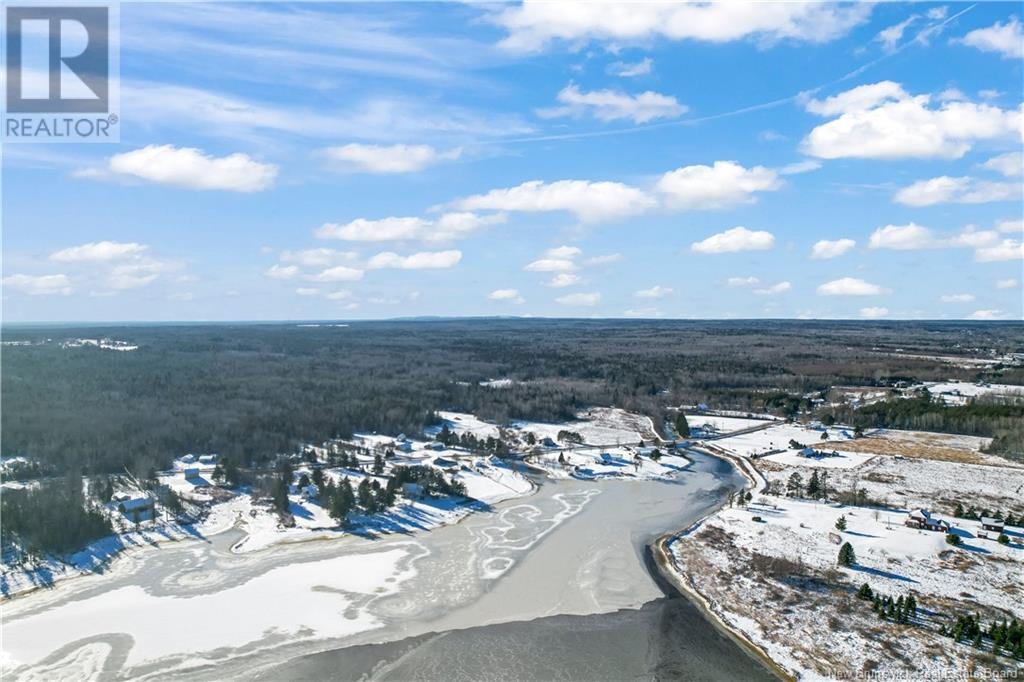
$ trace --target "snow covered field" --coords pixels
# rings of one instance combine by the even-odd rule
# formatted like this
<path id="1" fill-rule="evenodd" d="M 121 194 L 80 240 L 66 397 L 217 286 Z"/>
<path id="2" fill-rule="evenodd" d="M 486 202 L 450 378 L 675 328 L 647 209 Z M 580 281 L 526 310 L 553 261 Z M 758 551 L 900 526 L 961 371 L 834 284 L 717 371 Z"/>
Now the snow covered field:
<path id="1" fill-rule="evenodd" d="M 795 450 L 787 450 L 787 451 L 765 457 L 764 461 L 772 462 L 791 467 L 803 467 L 833 469 L 848 469 L 858 467 L 870 460 L 874 455 L 864 453 L 839 451 L 834 455 L 829 451 L 813 456 L 806 456 Z"/>
<path id="2" fill-rule="evenodd" d="M 839 426 L 817 429 L 794 423 L 790 424 L 781 423 L 757 431 L 714 440 L 714 444 L 738 456 L 749 457 L 761 455 L 774 451 L 791 449 L 790 441 L 794 441 L 808 447 L 829 451 L 834 448 L 833 443 L 852 439 L 851 429 Z M 828 440 L 822 440 L 822 435 L 827 432 Z"/>
<path id="3" fill-rule="evenodd" d="M 970 399 L 985 395 L 991 395 L 1024 397 L 1024 387 L 1018 385 L 996 384 L 977 384 L 966 382 L 941 382 L 924 384 L 920 387 L 927 388 L 930 393 L 948 404 L 965 404 Z"/>
<path id="4" fill-rule="evenodd" d="M 686 414 L 686 420 L 691 429 L 708 429 L 718 433 L 727 433 L 765 424 L 771 423 L 772 420 L 756 419 L 750 419 L 738 417 L 709 415 L 705 414 Z"/>

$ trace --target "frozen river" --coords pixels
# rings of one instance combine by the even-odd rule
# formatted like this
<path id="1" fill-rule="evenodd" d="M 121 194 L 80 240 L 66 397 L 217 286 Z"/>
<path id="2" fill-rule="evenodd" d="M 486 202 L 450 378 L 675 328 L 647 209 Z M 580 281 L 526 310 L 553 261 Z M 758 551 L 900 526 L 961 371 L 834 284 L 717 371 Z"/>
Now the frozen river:
<path id="1" fill-rule="evenodd" d="M 537 492 L 427 533 L 300 543 L 242 556 L 230 553 L 237 531 L 202 540 L 144 550 L 118 560 L 107 576 L 83 578 L 3 605 L 3 653 L 6 671 L 18 679 L 391 679 L 771 679 L 767 670 L 709 625 L 685 599 L 667 598 L 645 565 L 645 546 L 663 532 L 688 525 L 719 503 L 742 480 L 724 462 L 694 454 L 694 463 L 673 482 L 543 480 Z"/>

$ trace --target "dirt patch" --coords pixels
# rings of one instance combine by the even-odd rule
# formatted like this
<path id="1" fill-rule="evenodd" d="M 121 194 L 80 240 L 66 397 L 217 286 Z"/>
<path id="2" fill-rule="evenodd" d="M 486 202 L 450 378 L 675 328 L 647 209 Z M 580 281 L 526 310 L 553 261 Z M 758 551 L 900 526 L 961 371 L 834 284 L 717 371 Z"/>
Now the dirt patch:
<path id="1" fill-rule="evenodd" d="M 968 442 L 954 435 L 917 432 L 885 432 L 885 433 L 847 441 L 838 441 L 830 443 L 830 447 L 842 451 L 870 453 L 921 459 L 983 465 L 1013 466 L 1009 462 L 983 453 Z"/>

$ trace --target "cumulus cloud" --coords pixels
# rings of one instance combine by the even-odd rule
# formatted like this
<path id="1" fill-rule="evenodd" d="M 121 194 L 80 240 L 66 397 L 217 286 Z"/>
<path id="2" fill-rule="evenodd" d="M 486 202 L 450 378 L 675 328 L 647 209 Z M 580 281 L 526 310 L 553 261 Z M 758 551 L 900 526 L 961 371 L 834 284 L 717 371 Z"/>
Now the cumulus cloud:
<path id="1" fill-rule="evenodd" d="M 562 305 L 571 306 L 591 307 L 598 304 L 602 297 L 600 293 L 574 293 L 562 296 L 555 299 L 556 302 Z"/>
<path id="2" fill-rule="evenodd" d="M 551 248 L 545 251 L 544 255 L 549 258 L 558 259 L 566 259 L 573 258 L 581 254 L 582 252 L 580 248 L 574 246 L 562 245 L 562 246 Z"/>
<path id="3" fill-rule="evenodd" d="M 664 287 L 660 285 L 656 285 L 650 288 L 639 290 L 634 292 L 634 296 L 641 298 L 657 299 L 665 297 L 673 293 L 673 289 L 668 287 Z"/>
<path id="4" fill-rule="evenodd" d="M 640 62 L 630 63 L 620 61 L 609 64 L 605 72 L 610 75 L 628 78 L 651 74 L 653 62 L 649 57 L 645 57 Z"/>
<path id="5" fill-rule="evenodd" d="M 1024 220 L 1016 219 L 1018 220 L 1005 220 L 997 222 L 997 231 L 1004 233 L 1024 233 Z"/>
<path id="6" fill-rule="evenodd" d="M 524 270 L 535 272 L 570 272 L 578 269 L 576 263 L 569 259 L 547 258 L 543 258 L 531 262 L 524 267 Z"/>
<path id="7" fill-rule="evenodd" d="M 307 297 L 312 297 L 320 295 L 320 290 L 316 288 L 300 287 L 295 289 L 295 293 L 300 296 Z"/>
<path id="8" fill-rule="evenodd" d="M 495 301 L 510 302 L 516 304 L 521 304 L 525 302 L 525 300 L 519 293 L 517 289 L 499 289 L 493 291 L 488 295 L 488 299 Z"/>
<path id="9" fill-rule="evenodd" d="M 953 304 L 974 302 L 975 298 L 974 295 L 967 293 L 963 293 L 959 294 L 952 294 L 942 295 L 939 300 L 943 303 Z"/>
<path id="10" fill-rule="evenodd" d="M 819 43 L 840 37 L 867 18 L 872 10 L 870 4 L 733 2 L 725 3 L 637 3 L 617 2 L 577 3 L 552 3 L 541 0 L 527 0 L 521 4 L 506 7 L 492 15 L 492 20 L 506 29 L 509 34 L 499 43 L 504 49 L 520 52 L 537 52 L 553 43 L 562 41 L 577 45 L 598 41 L 617 44 L 646 42 L 659 38 L 674 40 L 693 40 L 717 43 L 753 38 L 766 45 L 785 39 Z"/>
<path id="11" fill-rule="evenodd" d="M 654 318 L 661 317 L 663 314 L 661 310 L 655 307 L 646 307 L 648 308 L 634 309 L 627 309 L 624 313 L 624 317 L 635 318 Z"/>
<path id="12" fill-rule="evenodd" d="M 664 174 L 658 181 L 656 187 L 663 197 L 667 206 L 675 210 L 718 209 L 754 201 L 754 194 L 758 192 L 774 191 L 782 187 L 782 182 L 775 171 L 759 166 L 748 169 L 732 161 L 717 161 L 712 165 L 695 165 L 683 167 Z"/>
<path id="13" fill-rule="evenodd" d="M 329 147 L 321 153 L 339 169 L 378 174 L 395 174 L 415 172 L 442 161 L 458 159 L 463 151 L 460 147 L 445 151 L 440 151 L 430 145 L 409 145 L 405 144 L 385 145 L 351 144 Z"/>
<path id="14" fill-rule="evenodd" d="M 811 259 L 829 259 L 841 256 L 853 249 L 856 245 L 855 240 L 844 238 L 836 240 L 820 240 L 812 246 Z"/>
<path id="15" fill-rule="evenodd" d="M 999 320 L 1006 319 L 1006 315 L 1002 310 L 996 309 L 981 309 L 970 314 L 966 319 L 973 320 Z"/>
<path id="16" fill-rule="evenodd" d="M 233 191 L 247 193 L 265 190 L 273 186 L 278 173 L 278 167 L 274 164 L 258 162 L 246 154 L 236 153 L 221 157 L 214 157 L 197 148 L 181 148 L 168 144 L 164 145 L 150 145 L 140 149 L 112 156 L 108 159 L 106 168 L 101 170 L 89 169 L 77 172 L 76 176 L 97 179 L 129 177 L 157 184 L 162 184 L 189 189 Z"/>
<path id="17" fill-rule="evenodd" d="M 484 210 L 534 212 L 565 211 L 575 214 L 582 222 L 597 222 L 639 214 L 656 207 L 656 201 L 638 188 L 616 182 L 602 181 L 564 180 L 548 183 L 535 179 L 510 188 L 495 189 L 485 194 L 471 196 L 456 201 L 454 205 L 463 210 Z"/>
<path id="18" fill-rule="evenodd" d="M 867 319 L 876 319 L 883 318 L 889 314 L 888 308 L 882 307 L 864 307 L 859 310 L 860 317 Z"/>
<path id="19" fill-rule="evenodd" d="M 483 227 L 506 222 L 507 216 L 501 213 L 483 216 L 470 212 L 449 212 L 435 220 L 416 217 L 390 217 L 379 219 L 371 219 L 359 218 L 347 223 L 325 223 L 314 232 L 315 236 L 321 239 L 333 239 L 357 242 L 412 241 L 452 241 L 468 237 Z"/>
<path id="20" fill-rule="evenodd" d="M 562 288 L 571 286 L 582 280 L 578 275 L 569 273 L 561 273 L 553 276 L 550 280 L 545 283 L 545 286 L 556 288 Z"/>
<path id="21" fill-rule="evenodd" d="M 1005 239 L 999 243 L 991 246 L 983 247 L 976 249 L 974 259 L 978 262 L 997 262 L 1024 259 L 1024 241 L 1011 239 Z"/>
<path id="22" fill-rule="evenodd" d="M 683 115 L 689 110 L 687 106 L 680 104 L 675 97 L 651 91 L 647 91 L 634 95 L 608 89 L 586 92 L 580 90 L 578 86 L 571 84 L 561 90 L 556 98 L 560 106 L 536 110 L 537 114 L 543 118 L 555 118 L 568 116 L 577 117 L 588 115 L 605 122 L 626 119 L 638 124 L 664 118 L 673 118 Z"/>
<path id="23" fill-rule="evenodd" d="M 300 269 L 295 265 L 285 266 L 276 264 L 264 271 L 264 275 L 272 279 L 285 280 L 292 279 L 300 274 Z"/>
<path id="24" fill-rule="evenodd" d="M 1002 154 L 989 159 L 981 165 L 982 167 L 1002 174 L 1007 177 L 1015 177 L 1024 174 L 1024 153 L 1017 151 Z"/>
<path id="25" fill-rule="evenodd" d="M 1012 289 L 1018 288 L 1020 285 L 1020 281 L 1015 278 L 1008 278 L 996 281 L 996 288 L 1001 290 Z"/>
<path id="26" fill-rule="evenodd" d="M 364 271 L 362 269 L 339 265 L 325 269 L 315 274 L 308 275 L 304 278 L 311 281 L 324 282 L 357 281 L 362 279 L 364 275 Z M 295 274 L 298 274 L 296 266 L 288 266 L 282 270 L 291 270 L 291 268 L 295 268 Z M 271 270 L 278 267 L 274 266 Z"/>
<path id="27" fill-rule="evenodd" d="M 605 265 L 620 261 L 623 256 L 619 253 L 610 253 L 591 257 L 585 260 L 584 264 L 591 267 Z"/>
<path id="28" fill-rule="evenodd" d="M 708 254 L 717 254 L 771 249 L 774 245 L 774 236 L 766 231 L 752 231 L 742 226 L 738 226 L 711 236 L 701 241 L 691 244 L 691 251 Z"/>
<path id="29" fill-rule="evenodd" d="M 935 178 L 919 181 L 898 190 L 894 196 L 896 202 L 906 205 L 918 207 L 946 203 L 976 204 L 1001 201 L 1022 200 L 1022 185 L 1018 182 L 1002 182 L 984 181 L 969 177 L 959 177 L 941 176 Z"/>
<path id="30" fill-rule="evenodd" d="M 768 287 L 756 289 L 752 293 L 763 296 L 780 294 L 791 290 L 792 286 L 790 282 L 786 281 L 783 281 Z"/>
<path id="31" fill-rule="evenodd" d="M 939 244 L 929 228 L 918 225 L 913 222 L 906 225 L 887 225 L 874 231 L 870 236 L 868 245 L 870 249 L 913 250 L 937 247 Z"/>
<path id="32" fill-rule="evenodd" d="M 818 295 L 835 296 L 862 296 L 877 295 L 886 293 L 886 290 L 878 285 L 867 282 L 861 279 L 849 277 L 844 277 L 824 283 L 817 288 Z"/>
<path id="33" fill-rule="evenodd" d="M 324 267 L 335 263 L 352 261 L 358 258 L 358 254 L 350 251 L 339 251 L 327 248 L 316 248 L 294 251 L 288 250 L 282 251 L 279 256 L 281 262 L 292 263 L 305 267 Z"/>
<path id="34" fill-rule="evenodd" d="M 760 282 L 759 278 L 751 276 L 749 277 L 731 277 L 726 280 L 726 285 L 730 287 L 741 287 L 754 286 Z"/>
<path id="35" fill-rule="evenodd" d="M 100 241 L 67 248 L 55 252 L 50 255 L 51 260 L 68 263 L 89 262 L 104 262 L 141 255 L 149 247 L 136 243 L 124 243 L 109 241 Z"/>
<path id="36" fill-rule="evenodd" d="M 434 252 L 420 252 L 407 256 L 401 256 L 393 252 L 381 252 L 370 258 L 367 264 L 367 269 L 395 268 L 411 270 L 420 269 L 444 269 L 453 267 L 461 261 L 462 253 L 458 250 L 447 250 Z"/>
<path id="37" fill-rule="evenodd" d="M 1004 23 L 998 21 L 989 27 L 974 30 L 966 34 L 959 42 L 983 51 L 999 53 L 1004 59 L 1019 59 L 1024 58 L 1024 34 L 1021 23 L 1014 17 Z"/>
<path id="38" fill-rule="evenodd" d="M 901 40 L 906 29 L 920 17 L 917 15 L 912 15 L 905 20 L 880 31 L 875 38 L 876 41 L 882 43 L 884 49 L 891 52 Z"/>
<path id="39" fill-rule="evenodd" d="M 844 158 L 895 159 L 906 158 L 961 158 L 976 141 L 1020 136 L 1021 112 L 1017 110 L 1004 110 L 992 105 L 960 101 L 947 101 L 933 107 L 930 95 L 910 96 L 899 84 L 889 81 L 860 86 L 823 100 L 810 99 L 806 104 L 808 111 L 824 116 L 838 117 L 814 128 L 802 143 L 802 150 L 809 155 L 827 159 Z"/>
<path id="40" fill-rule="evenodd" d="M 70 279 L 66 274 L 39 275 L 15 274 L 4 277 L 2 282 L 4 286 L 31 296 L 58 295 L 70 295 L 73 291 Z"/>

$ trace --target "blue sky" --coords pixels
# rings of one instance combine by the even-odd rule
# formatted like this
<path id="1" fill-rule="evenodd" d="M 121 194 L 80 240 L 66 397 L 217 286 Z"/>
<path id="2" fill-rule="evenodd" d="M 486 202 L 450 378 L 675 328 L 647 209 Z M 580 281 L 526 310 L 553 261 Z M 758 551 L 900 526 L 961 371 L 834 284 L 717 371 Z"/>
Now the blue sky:
<path id="1" fill-rule="evenodd" d="M 503 315 L 700 318 L 743 317 L 1018 319 L 1022 318 L 1022 28 L 1019 3 L 634 5 L 358 3 L 126 5 L 121 6 L 121 139 L 119 144 L 6 145 L 3 162 L 3 312 L 5 321 L 359 319 L 417 315 Z"/>

